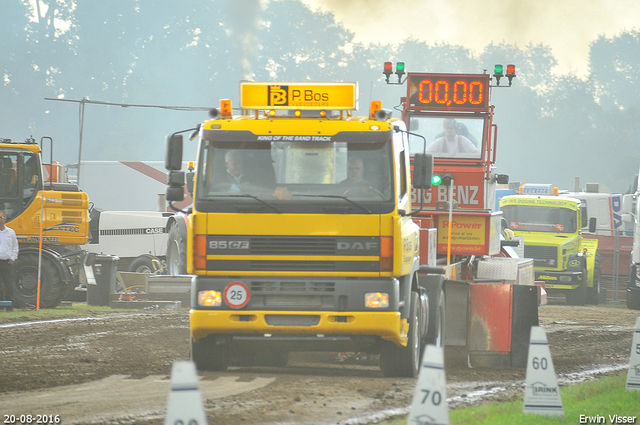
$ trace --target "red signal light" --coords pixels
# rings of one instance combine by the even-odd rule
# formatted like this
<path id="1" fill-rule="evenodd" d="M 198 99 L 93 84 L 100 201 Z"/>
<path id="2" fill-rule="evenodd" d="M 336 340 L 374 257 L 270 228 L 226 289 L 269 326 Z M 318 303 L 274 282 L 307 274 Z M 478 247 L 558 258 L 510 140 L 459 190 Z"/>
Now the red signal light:
<path id="1" fill-rule="evenodd" d="M 516 76 L 515 69 L 515 65 L 513 64 L 509 64 L 508 66 L 507 64 L 506 77 L 507 77 L 509 82 L 509 86 L 511 86 L 512 82 L 512 79 Z"/>
<path id="2" fill-rule="evenodd" d="M 384 67 L 383 74 L 385 75 L 387 84 L 389 82 L 389 78 L 392 73 L 392 62 L 384 62 Z"/>

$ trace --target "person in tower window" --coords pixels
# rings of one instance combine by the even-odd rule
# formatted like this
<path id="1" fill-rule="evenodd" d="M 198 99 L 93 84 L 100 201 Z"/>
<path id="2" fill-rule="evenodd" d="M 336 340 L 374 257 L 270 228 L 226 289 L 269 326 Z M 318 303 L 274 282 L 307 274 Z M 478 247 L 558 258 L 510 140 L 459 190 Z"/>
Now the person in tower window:
<path id="1" fill-rule="evenodd" d="M 426 152 L 435 154 L 435 156 L 446 157 L 455 157 L 459 156 L 464 157 L 472 157 L 481 152 L 476 147 L 467 137 L 457 134 L 457 123 L 455 119 L 449 119 L 451 118 L 443 120 L 444 134 L 442 137 L 436 139 L 427 147 Z"/>

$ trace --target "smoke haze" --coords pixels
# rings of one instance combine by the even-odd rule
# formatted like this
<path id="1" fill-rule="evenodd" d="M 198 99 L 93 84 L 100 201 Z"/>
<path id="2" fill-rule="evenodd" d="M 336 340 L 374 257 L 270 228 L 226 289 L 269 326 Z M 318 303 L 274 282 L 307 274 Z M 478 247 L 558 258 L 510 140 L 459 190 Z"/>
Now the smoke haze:
<path id="1" fill-rule="evenodd" d="M 254 71 L 254 65 L 257 58 L 259 47 L 260 14 L 262 10 L 260 0 L 244 0 L 242 1 L 229 1 L 229 8 L 231 38 L 234 42 L 236 51 L 239 52 L 239 60 L 243 70 L 242 80 L 247 80 L 253 79 Z"/>
<path id="2" fill-rule="evenodd" d="M 325 12 L 333 12 L 337 20 L 356 35 L 356 41 L 363 43 L 398 43 L 410 37 L 430 44 L 441 43 L 464 46 L 478 52 L 491 43 L 498 44 L 505 42 L 522 48 L 532 43 L 550 46 L 559 63 L 556 72 L 562 73 L 572 72 L 579 76 L 585 75 L 588 68 L 589 45 L 601 35 L 610 37 L 622 31 L 640 27 L 640 3 L 635 0 L 569 0 L 560 2 L 556 0 L 487 0 L 483 1 L 463 0 L 404 0 L 397 3 L 379 0 L 303 0 L 312 10 L 319 9 Z"/>

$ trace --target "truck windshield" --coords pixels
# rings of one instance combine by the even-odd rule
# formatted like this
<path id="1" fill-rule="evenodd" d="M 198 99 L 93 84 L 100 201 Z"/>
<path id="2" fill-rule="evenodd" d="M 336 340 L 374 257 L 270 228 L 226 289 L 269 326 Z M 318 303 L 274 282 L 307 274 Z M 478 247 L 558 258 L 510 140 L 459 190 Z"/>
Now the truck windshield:
<path id="1" fill-rule="evenodd" d="M 427 153 L 432 153 L 435 158 L 458 158 L 481 159 L 482 145 L 484 130 L 484 119 L 465 117 L 449 118 L 414 115 L 410 115 L 410 131 L 421 135 L 426 138 Z M 413 136 L 410 139 L 410 149 L 411 155 L 422 152 L 424 148 L 424 141 L 420 138 Z"/>
<path id="2" fill-rule="evenodd" d="M 218 211 L 237 210 L 238 205 L 262 207 L 265 212 L 299 212 L 301 207 L 308 212 L 326 212 L 326 207 L 337 206 L 361 212 L 379 212 L 380 208 L 371 205 L 391 205 L 394 198 L 393 183 L 393 165 L 391 153 L 391 141 L 377 142 L 298 142 L 294 141 L 244 142 L 225 142 L 204 140 L 200 154 L 196 192 L 196 204 L 201 203 L 198 209 L 212 209 Z"/>
<path id="3" fill-rule="evenodd" d="M 573 233 L 577 232 L 577 212 L 573 210 L 565 208 L 555 208 L 531 206 L 504 205 L 502 209 L 505 218 L 511 229 L 516 230 L 538 232 Z"/>

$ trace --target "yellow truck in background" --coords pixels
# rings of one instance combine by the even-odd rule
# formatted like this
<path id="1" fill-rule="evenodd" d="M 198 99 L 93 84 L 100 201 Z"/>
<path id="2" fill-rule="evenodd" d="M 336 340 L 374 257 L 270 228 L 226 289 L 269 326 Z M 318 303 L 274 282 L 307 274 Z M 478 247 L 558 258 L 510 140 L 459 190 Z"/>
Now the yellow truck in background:
<path id="1" fill-rule="evenodd" d="M 0 139 L 0 209 L 5 211 L 7 218 L 6 225 L 16 232 L 20 248 L 19 256 L 14 265 L 14 303 L 19 308 L 27 304 L 44 308 L 52 308 L 58 305 L 68 291 L 87 281 L 87 274 L 93 279 L 92 269 L 86 265 L 88 254 L 82 247 L 89 239 L 89 202 L 87 194 L 79 191 L 77 185 L 57 181 L 55 173 L 50 178 L 44 171 L 42 161 L 42 141 L 52 139 L 44 137 L 39 146 L 32 137 L 23 142 L 15 142 L 9 139 Z M 56 169 L 55 165 L 47 165 L 47 170 Z M 40 275 L 40 286 L 38 298 L 38 279 Z"/>
<path id="2" fill-rule="evenodd" d="M 550 184 L 528 184 L 523 186 L 520 194 L 502 197 L 499 204 L 508 226 L 516 236 L 524 236 L 524 257 L 534 259 L 535 281 L 545 281 L 545 287 L 549 294 L 560 293 L 565 295 L 567 303 L 571 305 L 598 304 L 600 297 L 600 285 L 601 263 L 597 252 L 598 240 L 583 238 L 582 228 L 588 225 L 591 233 L 595 231 L 596 222 L 593 218 L 589 223 L 582 212 L 580 199 L 558 195 L 559 191 Z"/>
<path id="3" fill-rule="evenodd" d="M 351 116 L 357 105 L 357 83 L 262 83 L 242 82 L 240 88 L 240 115 L 233 115 L 231 101 L 225 99 L 197 129 L 200 141 L 195 178 L 193 211 L 188 215 L 187 272 L 194 275 L 191 283 L 190 340 L 191 357 L 199 369 L 222 370 L 237 360 L 284 366 L 290 351 L 350 351 L 380 353 L 382 371 L 388 376 L 417 376 L 423 347 L 428 343 L 442 345 L 444 328 L 444 275 L 423 269 L 420 276 L 420 227 L 412 220 L 410 155 L 405 124 L 382 109 L 380 102 L 372 102 L 368 117 Z M 176 133 L 167 137 L 168 201 L 179 202 L 184 195 L 184 173 L 180 171 L 183 137 Z M 430 188 L 433 162 L 428 154 L 414 165 L 414 188 Z"/>

